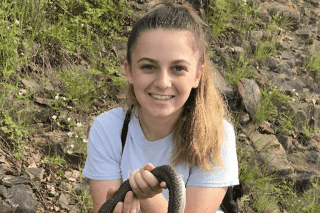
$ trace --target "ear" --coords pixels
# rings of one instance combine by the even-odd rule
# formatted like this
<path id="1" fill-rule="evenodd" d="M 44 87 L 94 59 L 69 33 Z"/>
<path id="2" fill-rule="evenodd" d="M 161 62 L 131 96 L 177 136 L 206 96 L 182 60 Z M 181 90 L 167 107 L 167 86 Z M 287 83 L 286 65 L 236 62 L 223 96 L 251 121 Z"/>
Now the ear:
<path id="1" fill-rule="evenodd" d="M 124 62 L 124 67 L 127 80 L 130 84 L 133 84 L 132 74 L 131 67 L 126 59 Z"/>
<path id="2" fill-rule="evenodd" d="M 201 79 L 204 67 L 204 65 L 201 65 L 198 69 L 196 73 L 195 79 L 192 87 L 195 88 L 197 88 L 199 85 L 199 83 Z"/>

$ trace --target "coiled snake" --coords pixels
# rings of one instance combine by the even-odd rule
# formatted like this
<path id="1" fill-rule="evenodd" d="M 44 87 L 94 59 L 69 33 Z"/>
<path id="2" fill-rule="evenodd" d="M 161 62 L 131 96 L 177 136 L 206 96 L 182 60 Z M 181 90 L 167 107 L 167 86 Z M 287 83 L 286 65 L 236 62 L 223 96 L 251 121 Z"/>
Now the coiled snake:
<path id="1" fill-rule="evenodd" d="M 168 189 L 169 189 L 169 198 L 168 213 L 180 213 L 184 212 L 185 205 L 186 201 L 186 194 L 184 182 L 179 174 L 172 166 L 168 165 L 162 165 L 164 166 L 159 166 L 153 169 L 151 172 L 160 182 L 165 181 Z M 97 213 L 112 213 L 115 207 L 118 202 L 123 202 L 126 194 L 129 191 L 133 191 L 129 183 L 129 180 L 126 180 L 120 187 L 118 191 L 114 195 L 114 196 L 107 200 L 101 207 Z"/>

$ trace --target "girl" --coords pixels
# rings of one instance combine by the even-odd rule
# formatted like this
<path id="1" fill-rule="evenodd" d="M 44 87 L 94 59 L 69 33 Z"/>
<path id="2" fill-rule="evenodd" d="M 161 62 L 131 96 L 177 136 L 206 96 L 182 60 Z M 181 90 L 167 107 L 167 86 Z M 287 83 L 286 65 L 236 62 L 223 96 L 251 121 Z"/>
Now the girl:
<path id="1" fill-rule="evenodd" d="M 195 213 L 212 212 L 222 212 L 219 208 L 228 186 L 239 184 L 238 175 L 238 167 L 235 143 L 235 136 L 232 126 L 224 120 L 223 102 L 215 88 L 210 71 L 206 42 L 202 27 L 202 20 L 188 3 L 181 1 L 175 3 L 166 1 L 158 6 L 138 21 L 132 30 L 128 40 L 127 59 L 124 63 L 124 67 L 129 85 L 127 95 L 127 107 L 114 109 L 99 115 L 95 120 L 90 130 L 88 146 L 88 155 L 83 174 L 91 180 L 91 187 L 94 209 L 96 213 L 102 204 L 115 193 L 123 181 L 128 179 L 134 192 L 128 192 L 124 201 L 117 204 L 114 212 L 149 212 L 167 212 L 168 204 L 168 191 L 165 182 L 160 183 L 150 172 L 154 167 L 166 164 L 172 164 L 182 177 L 186 185 L 186 205 L 185 212 Z M 127 110 L 132 111 L 126 139 L 126 144 L 123 153 L 120 135 Z"/>

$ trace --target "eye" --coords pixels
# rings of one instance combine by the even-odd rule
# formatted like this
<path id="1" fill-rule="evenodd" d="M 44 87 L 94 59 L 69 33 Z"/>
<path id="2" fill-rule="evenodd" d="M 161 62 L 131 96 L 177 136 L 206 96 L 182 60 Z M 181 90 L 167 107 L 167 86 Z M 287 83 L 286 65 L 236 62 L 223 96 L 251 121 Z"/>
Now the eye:
<path id="1" fill-rule="evenodd" d="M 149 64 L 145 64 L 147 65 L 143 65 L 142 64 L 141 69 L 148 71 L 150 71 L 154 69 L 154 66 Z"/>
<path id="2" fill-rule="evenodd" d="M 186 68 L 182 66 L 175 66 L 173 67 L 174 71 L 180 72 L 186 70 Z"/>

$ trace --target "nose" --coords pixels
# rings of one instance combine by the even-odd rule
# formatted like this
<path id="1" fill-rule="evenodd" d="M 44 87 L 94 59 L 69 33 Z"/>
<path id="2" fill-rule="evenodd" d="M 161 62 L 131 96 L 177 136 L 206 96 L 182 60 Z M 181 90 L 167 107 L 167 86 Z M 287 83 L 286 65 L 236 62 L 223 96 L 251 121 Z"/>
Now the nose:
<path id="1" fill-rule="evenodd" d="M 155 81 L 154 80 L 154 85 L 161 89 L 165 89 L 171 87 L 171 79 L 170 75 L 166 69 L 162 69 L 164 70 L 161 70 L 157 73 Z"/>

